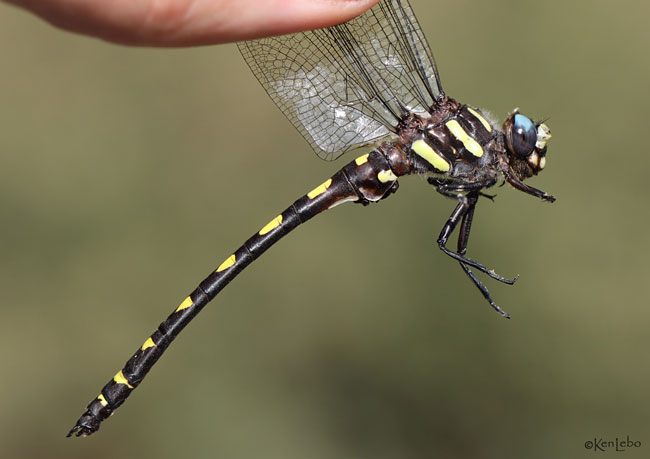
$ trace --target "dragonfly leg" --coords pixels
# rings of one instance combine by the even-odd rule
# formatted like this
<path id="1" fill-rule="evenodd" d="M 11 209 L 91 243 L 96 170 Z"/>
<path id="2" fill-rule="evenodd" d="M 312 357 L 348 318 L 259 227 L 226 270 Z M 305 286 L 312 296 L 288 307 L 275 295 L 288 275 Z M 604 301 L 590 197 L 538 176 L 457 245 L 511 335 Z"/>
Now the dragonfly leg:
<path id="1" fill-rule="evenodd" d="M 508 172 L 505 176 L 506 181 L 512 186 L 518 190 L 539 198 L 543 200 L 552 203 L 557 199 L 554 196 L 550 195 L 543 191 L 524 184 Z"/>
<path id="2" fill-rule="evenodd" d="M 459 202 L 455 210 L 454 210 L 444 226 L 438 238 L 437 242 L 439 247 L 444 253 L 458 261 L 473 267 L 498 281 L 511 285 L 516 282 L 518 276 L 513 279 L 508 279 L 499 275 L 493 270 L 479 263 L 449 249 L 446 246 L 450 236 L 453 232 L 458 224 L 467 213 L 469 209 L 474 207 L 479 197 L 478 191 L 472 191 L 466 195 L 460 194 L 454 195 Z M 439 190 L 442 194 L 451 195 L 451 192 L 446 190 Z"/>
<path id="3" fill-rule="evenodd" d="M 488 199 L 493 202 L 494 202 L 495 198 L 496 198 L 496 194 L 486 194 L 488 193 L 479 192 L 479 195 L 484 197 Z"/>
<path id="4" fill-rule="evenodd" d="M 470 199 L 470 206 L 465 214 L 462 218 L 461 224 L 459 230 L 458 242 L 457 246 L 458 254 L 462 256 L 466 254 L 473 216 L 475 208 L 476 200 L 472 202 Z M 465 263 L 459 262 L 462 268 L 492 307 L 499 313 L 506 318 L 510 318 L 510 315 L 504 311 L 493 301 L 489 292 L 485 286 L 474 274 Z"/>

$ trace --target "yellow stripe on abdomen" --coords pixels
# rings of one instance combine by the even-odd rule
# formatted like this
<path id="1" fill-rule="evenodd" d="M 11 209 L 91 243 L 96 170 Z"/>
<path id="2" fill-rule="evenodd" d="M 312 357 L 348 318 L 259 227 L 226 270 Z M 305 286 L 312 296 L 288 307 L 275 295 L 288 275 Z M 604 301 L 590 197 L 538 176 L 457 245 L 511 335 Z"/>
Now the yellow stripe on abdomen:
<path id="1" fill-rule="evenodd" d="M 392 182 L 396 181 L 397 180 L 397 176 L 391 171 L 393 170 L 381 170 L 377 175 L 378 180 L 383 183 Z"/>
<path id="2" fill-rule="evenodd" d="M 220 272 L 225 270 L 231 267 L 235 264 L 236 260 L 236 256 L 234 254 L 229 257 L 217 268 L 216 272 Z"/>
<path id="3" fill-rule="evenodd" d="M 155 346 L 155 343 L 151 337 L 149 337 L 141 347 L 141 351 L 142 349 L 143 351 L 147 349 Z"/>
<path id="4" fill-rule="evenodd" d="M 175 311 L 176 312 L 178 312 L 184 309 L 186 309 L 192 306 L 194 304 L 193 303 L 192 299 L 188 296 L 179 306 Z"/>
<path id="5" fill-rule="evenodd" d="M 326 191 L 332 183 L 332 179 L 331 178 L 326 181 L 307 194 L 308 199 L 313 199 L 322 194 L 326 192 Z"/>
<path id="6" fill-rule="evenodd" d="M 123 375 L 122 371 L 119 371 L 114 377 L 113 379 L 116 383 L 125 385 L 131 389 L 135 388 L 133 387 Z"/>
<path id="7" fill-rule="evenodd" d="M 364 154 L 366 155 L 359 156 L 359 157 L 355 159 L 355 162 L 357 166 L 360 166 L 368 161 L 369 154 Z"/>
<path id="8" fill-rule="evenodd" d="M 266 225 L 259 231 L 259 235 L 261 236 L 266 234 L 281 225 L 283 218 L 281 214 L 274 219 Z"/>

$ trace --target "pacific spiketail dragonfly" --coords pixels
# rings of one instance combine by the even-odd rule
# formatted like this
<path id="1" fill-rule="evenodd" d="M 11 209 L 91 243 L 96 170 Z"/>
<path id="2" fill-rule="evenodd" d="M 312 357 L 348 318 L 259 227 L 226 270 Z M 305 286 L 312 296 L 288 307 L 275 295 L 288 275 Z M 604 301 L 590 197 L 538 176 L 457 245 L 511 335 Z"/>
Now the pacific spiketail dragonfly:
<path id="1" fill-rule="evenodd" d="M 522 182 L 544 170 L 550 131 L 544 123 L 533 121 L 516 110 L 508 116 L 500 128 L 488 114 L 478 108 L 458 102 L 444 93 L 433 56 L 408 0 L 381 0 L 375 7 L 351 21 L 324 29 L 239 43 L 239 49 L 254 74 L 272 99 L 320 157 L 326 160 L 335 160 L 348 151 L 369 145 L 373 150 L 355 158 L 329 178 L 286 208 L 225 259 L 159 326 L 93 400 L 67 436 L 91 435 L 130 395 L 184 327 L 239 273 L 289 232 L 322 212 L 347 202 L 369 205 L 388 197 L 398 191 L 398 178 L 409 175 L 424 175 L 437 192 L 456 201 L 457 205 L 443 227 L 437 241 L 441 250 L 456 261 L 491 306 L 503 316 L 509 317 L 492 299 L 490 293 L 473 271 L 479 271 L 500 282 L 511 284 L 517 280 L 504 278 L 466 254 L 474 210 L 481 197 L 492 198 L 483 190 L 504 182 L 523 192 L 551 203 L 556 198 Z M 457 251 L 447 247 L 448 239 L 458 227 Z"/>

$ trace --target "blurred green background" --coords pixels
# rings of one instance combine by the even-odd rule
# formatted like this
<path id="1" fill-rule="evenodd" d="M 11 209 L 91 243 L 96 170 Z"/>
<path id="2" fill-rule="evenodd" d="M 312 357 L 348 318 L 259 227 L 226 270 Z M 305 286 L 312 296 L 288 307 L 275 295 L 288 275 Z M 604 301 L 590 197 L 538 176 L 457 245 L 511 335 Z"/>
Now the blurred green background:
<path id="1" fill-rule="evenodd" d="M 491 310 L 457 265 L 439 251 L 434 242 L 454 203 L 440 197 L 420 178 L 402 178 L 399 194 L 375 206 L 343 205 L 297 230 L 248 269 L 184 332 L 128 402 L 90 439 L 63 438 L 97 392 L 196 284 L 247 238 L 299 196 L 323 181 L 354 156 L 331 163 L 320 161 L 269 100 L 232 45 L 177 50 L 132 49 L 62 32 L 16 8 L 0 4 L 0 232 L 2 318 L 0 322 L 0 456 L 4 458 L 173 457 L 212 458 L 574 458 L 594 454 L 583 445 L 592 438 L 641 440 L 641 448 L 627 450 L 624 457 L 649 457 L 650 445 L 648 349 L 650 345 L 648 203 L 650 159 L 648 144 L 650 4 L 636 1 L 411 1 L 436 55 L 445 91 L 459 100 L 490 110 L 501 119 L 515 106 L 536 119 L 548 117 L 552 135 L 546 171 L 529 183 L 559 197 L 551 206 L 504 186 L 494 203 L 482 202 L 476 216 L 469 254 L 505 275 L 522 274 L 514 288 L 486 281 L 496 301 L 514 317 L 507 322 Z"/>

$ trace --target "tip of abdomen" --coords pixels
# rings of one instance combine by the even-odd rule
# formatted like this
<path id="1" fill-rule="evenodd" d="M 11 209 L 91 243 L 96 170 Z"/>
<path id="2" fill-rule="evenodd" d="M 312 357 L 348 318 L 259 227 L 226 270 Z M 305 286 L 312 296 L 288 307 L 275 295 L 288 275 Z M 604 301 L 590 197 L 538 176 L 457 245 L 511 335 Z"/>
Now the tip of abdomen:
<path id="1" fill-rule="evenodd" d="M 76 436 L 77 437 L 88 436 L 95 432 L 99 429 L 101 421 L 93 415 L 87 410 L 79 419 L 76 424 L 68 433 L 66 437 Z"/>

